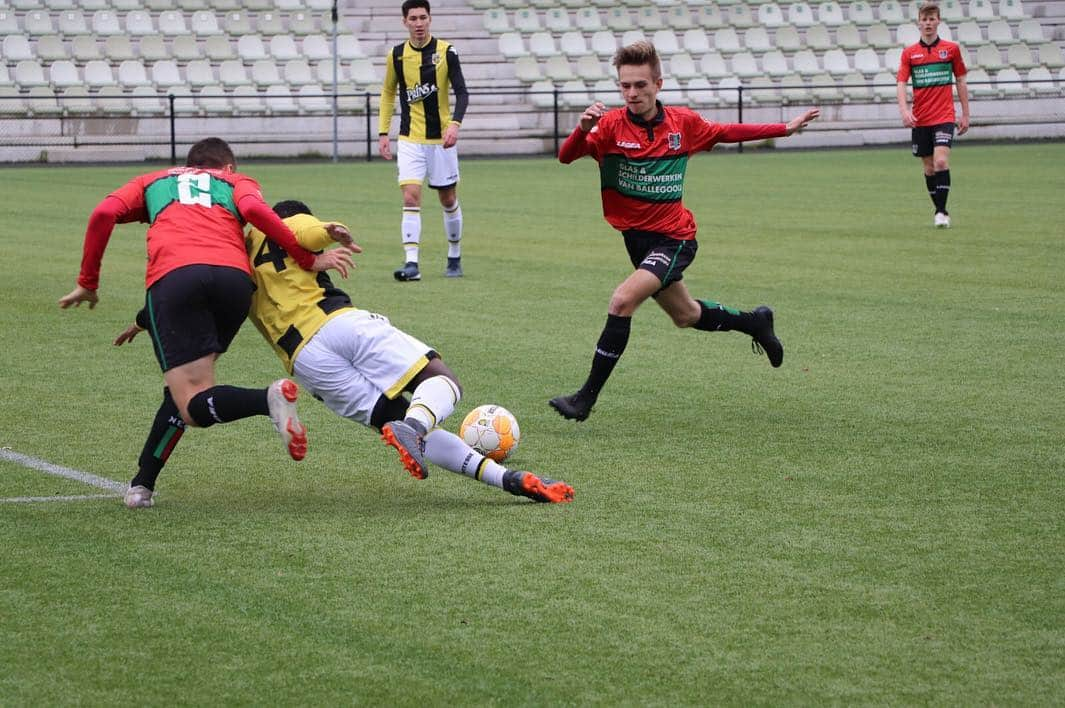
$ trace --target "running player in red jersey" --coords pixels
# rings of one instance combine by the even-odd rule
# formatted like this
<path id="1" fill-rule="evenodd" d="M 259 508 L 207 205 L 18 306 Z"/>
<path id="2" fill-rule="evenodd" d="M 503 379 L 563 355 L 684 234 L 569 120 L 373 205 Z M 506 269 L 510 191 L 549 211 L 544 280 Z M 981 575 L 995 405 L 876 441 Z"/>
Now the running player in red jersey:
<path id="1" fill-rule="evenodd" d="M 264 389 L 249 389 L 215 384 L 215 361 L 228 347 L 248 313 L 254 288 L 244 243 L 243 224 L 250 221 L 290 254 L 302 269 L 316 271 L 336 269 L 345 277 L 352 262 L 349 250 L 336 249 L 315 255 L 300 246 L 292 233 L 263 200 L 256 181 L 235 171 L 236 160 L 229 146 L 221 139 L 209 138 L 192 145 L 184 168 L 170 168 L 137 177 L 102 200 L 92 212 L 86 233 L 80 274 L 75 289 L 58 301 L 61 308 L 97 303 L 101 259 L 116 223 L 148 222 L 147 240 L 146 309 L 156 356 L 164 373 L 164 401 L 156 415 L 145 452 L 153 440 L 163 452 L 172 448 L 186 424 L 201 428 L 257 415 L 270 415 L 292 459 L 301 460 L 307 452 L 306 432 L 296 414 L 297 385 L 286 378 Z M 131 508 L 152 506 L 152 490 L 134 478 L 125 500 Z"/>
<path id="2" fill-rule="evenodd" d="M 604 216 L 608 222 L 622 233 L 634 270 L 615 290 L 609 304 L 607 321 L 598 341 L 589 375 L 582 388 L 572 395 L 556 397 L 549 402 L 564 418 L 585 420 L 628 342 L 632 315 L 647 298 L 653 298 L 677 326 L 710 331 L 737 330 L 753 337 L 753 345 L 765 352 L 774 368 L 782 365 L 783 347 L 773 330 L 773 311 L 764 305 L 745 313 L 710 300 L 694 300 L 682 280 L 682 272 L 693 261 L 697 248 L 695 219 L 681 202 L 687 161 L 692 154 L 712 148 L 716 144 L 789 136 L 819 116 L 819 110 L 812 109 L 784 124 L 716 124 L 685 108 L 665 107 L 656 98 L 662 86 L 661 64 L 653 44 L 639 41 L 620 49 L 613 58 L 625 107 L 608 111 L 602 103 L 594 103 L 583 112 L 578 126 L 561 147 L 558 159 L 566 164 L 589 154 L 599 163 Z"/>
<path id="3" fill-rule="evenodd" d="M 955 129 L 955 115 L 952 84 L 956 82 L 962 117 L 957 122 L 957 135 L 964 135 L 969 127 L 970 117 L 966 75 L 967 71 L 959 45 L 939 37 L 940 12 L 935 2 L 926 2 L 919 8 L 918 21 L 921 39 L 902 52 L 897 78 L 897 101 L 903 124 L 912 129 L 912 153 L 922 159 L 926 187 L 935 207 L 933 225 L 938 228 L 949 228 L 951 224 L 946 206 L 951 183 L 949 160 Z M 907 82 L 913 77 L 913 105 L 911 110 L 907 100 Z"/>

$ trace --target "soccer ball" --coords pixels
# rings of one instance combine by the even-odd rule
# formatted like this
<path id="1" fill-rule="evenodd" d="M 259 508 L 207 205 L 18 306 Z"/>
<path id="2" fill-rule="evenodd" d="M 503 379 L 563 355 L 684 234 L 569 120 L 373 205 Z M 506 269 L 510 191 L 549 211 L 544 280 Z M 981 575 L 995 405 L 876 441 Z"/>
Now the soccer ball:
<path id="1" fill-rule="evenodd" d="M 520 441 L 520 430 L 516 418 L 506 409 L 498 405 L 486 404 L 478 407 L 469 412 L 461 423 L 459 434 L 466 444 L 497 463 L 501 463 L 513 453 Z"/>

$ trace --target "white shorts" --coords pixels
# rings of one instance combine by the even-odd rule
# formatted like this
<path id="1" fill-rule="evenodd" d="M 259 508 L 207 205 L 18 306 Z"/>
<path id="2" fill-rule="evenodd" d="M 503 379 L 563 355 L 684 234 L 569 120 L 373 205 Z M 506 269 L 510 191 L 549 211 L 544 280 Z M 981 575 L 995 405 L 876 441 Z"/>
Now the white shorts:
<path id="1" fill-rule="evenodd" d="M 385 316 L 362 310 L 350 310 L 329 320 L 303 347 L 294 361 L 293 372 L 298 382 L 337 414 L 369 426 L 373 409 L 382 395 L 395 399 L 413 377 L 427 365 L 430 347 L 393 326 Z"/>
<path id="2" fill-rule="evenodd" d="M 458 183 L 459 177 L 457 147 L 445 148 L 438 144 L 423 144 L 399 139 L 397 146 L 398 181 L 400 185 L 409 184 L 421 184 L 427 177 L 429 188 L 446 188 Z"/>

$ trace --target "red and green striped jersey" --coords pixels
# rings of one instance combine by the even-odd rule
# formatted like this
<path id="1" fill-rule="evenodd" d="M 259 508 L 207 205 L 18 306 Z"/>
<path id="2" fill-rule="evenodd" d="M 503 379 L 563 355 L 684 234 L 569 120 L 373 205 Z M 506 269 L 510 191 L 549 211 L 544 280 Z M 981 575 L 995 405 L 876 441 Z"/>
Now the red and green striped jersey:
<path id="1" fill-rule="evenodd" d="M 785 124 L 721 124 L 708 121 L 690 109 L 679 107 L 663 107 L 660 103 L 658 114 L 651 121 L 644 121 L 624 107 L 607 112 L 590 132 L 585 132 L 578 126 L 560 148 L 560 162 L 567 163 L 586 155 L 592 156 L 600 164 L 600 181 L 604 216 L 613 227 L 621 231 L 635 230 L 659 233 L 680 240 L 695 239 L 696 225 L 693 215 L 682 203 L 684 180 L 688 159 L 692 154 L 709 149 L 719 142 L 737 142 L 785 136 Z"/>
<path id="2" fill-rule="evenodd" d="M 906 48 L 901 55 L 897 81 L 906 82 L 912 79 L 913 95 L 913 111 L 917 126 L 930 126 L 955 122 L 953 91 L 954 77 L 964 76 L 967 72 L 959 44 L 937 37 L 931 44 L 925 44 L 922 40 Z"/>

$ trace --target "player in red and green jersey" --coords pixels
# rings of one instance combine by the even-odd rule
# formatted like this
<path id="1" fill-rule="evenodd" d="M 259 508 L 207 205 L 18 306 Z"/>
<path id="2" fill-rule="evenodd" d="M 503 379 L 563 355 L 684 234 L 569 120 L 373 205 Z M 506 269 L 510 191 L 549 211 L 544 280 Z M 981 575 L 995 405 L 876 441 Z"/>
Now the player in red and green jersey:
<path id="1" fill-rule="evenodd" d="M 620 49 L 613 58 L 626 107 L 608 111 L 598 101 L 583 112 L 578 126 L 561 147 L 558 159 L 565 164 L 588 154 L 598 161 L 605 220 L 622 233 L 634 270 L 615 290 L 609 304 L 607 321 L 598 341 L 588 379 L 577 393 L 552 399 L 549 404 L 567 419 L 585 420 L 627 344 L 633 312 L 650 296 L 678 326 L 710 331 L 737 330 L 753 337 L 753 345 L 765 352 L 774 368 L 782 365 L 783 347 L 773 331 L 773 311 L 764 305 L 746 313 L 708 300 L 694 300 L 682 280 L 683 270 L 693 261 L 697 248 L 695 219 L 682 203 L 683 184 L 687 161 L 693 153 L 711 149 L 715 144 L 788 136 L 819 116 L 818 109 L 812 109 L 784 124 L 713 124 L 687 108 L 665 107 L 656 99 L 662 84 L 660 61 L 652 43 L 640 41 Z"/>
<path id="2" fill-rule="evenodd" d="M 95 307 L 102 256 L 116 223 L 149 222 L 147 237 L 146 311 L 156 356 L 165 377 L 164 400 L 158 411 L 141 458 L 141 467 L 125 498 L 130 507 L 151 506 L 154 477 L 151 467 L 174 446 L 186 424 L 203 428 L 256 415 L 270 415 L 292 458 L 299 460 L 306 454 L 306 433 L 296 414 L 297 385 L 284 378 L 261 390 L 215 385 L 215 361 L 228 347 L 248 313 L 254 286 L 244 244 L 243 223 L 252 222 L 292 256 L 301 268 L 320 272 L 334 267 L 345 276 L 352 260 L 347 249 L 337 249 L 317 255 L 301 247 L 292 233 L 263 200 L 255 180 L 235 172 L 236 161 L 229 146 L 221 139 L 209 138 L 192 145 L 185 166 L 139 176 L 106 197 L 94 208 L 86 232 L 81 269 L 75 289 L 58 301 L 63 309 L 86 302 Z"/>
<path id="3" fill-rule="evenodd" d="M 918 24 L 922 39 L 902 51 L 897 78 L 897 102 L 904 125 L 912 129 L 912 153 L 922 159 L 926 187 L 935 207 L 933 224 L 938 228 L 950 228 L 950 220 L 946 206 L 950 188 L 949 157 L 955 130 L 955 115 L 952 85 L 957 84 L 958 97 L 962 110 L 957 126 L 958 136 L 968 131 L 970 118 L 966 75 L 967 71 L 960 46 L 939 37 L 940 12 L 935 2 L 926 2 L 919 9 Z M 913 105 L 911 110 L 907 100 L 907 83 L 913 79 Z"/>

